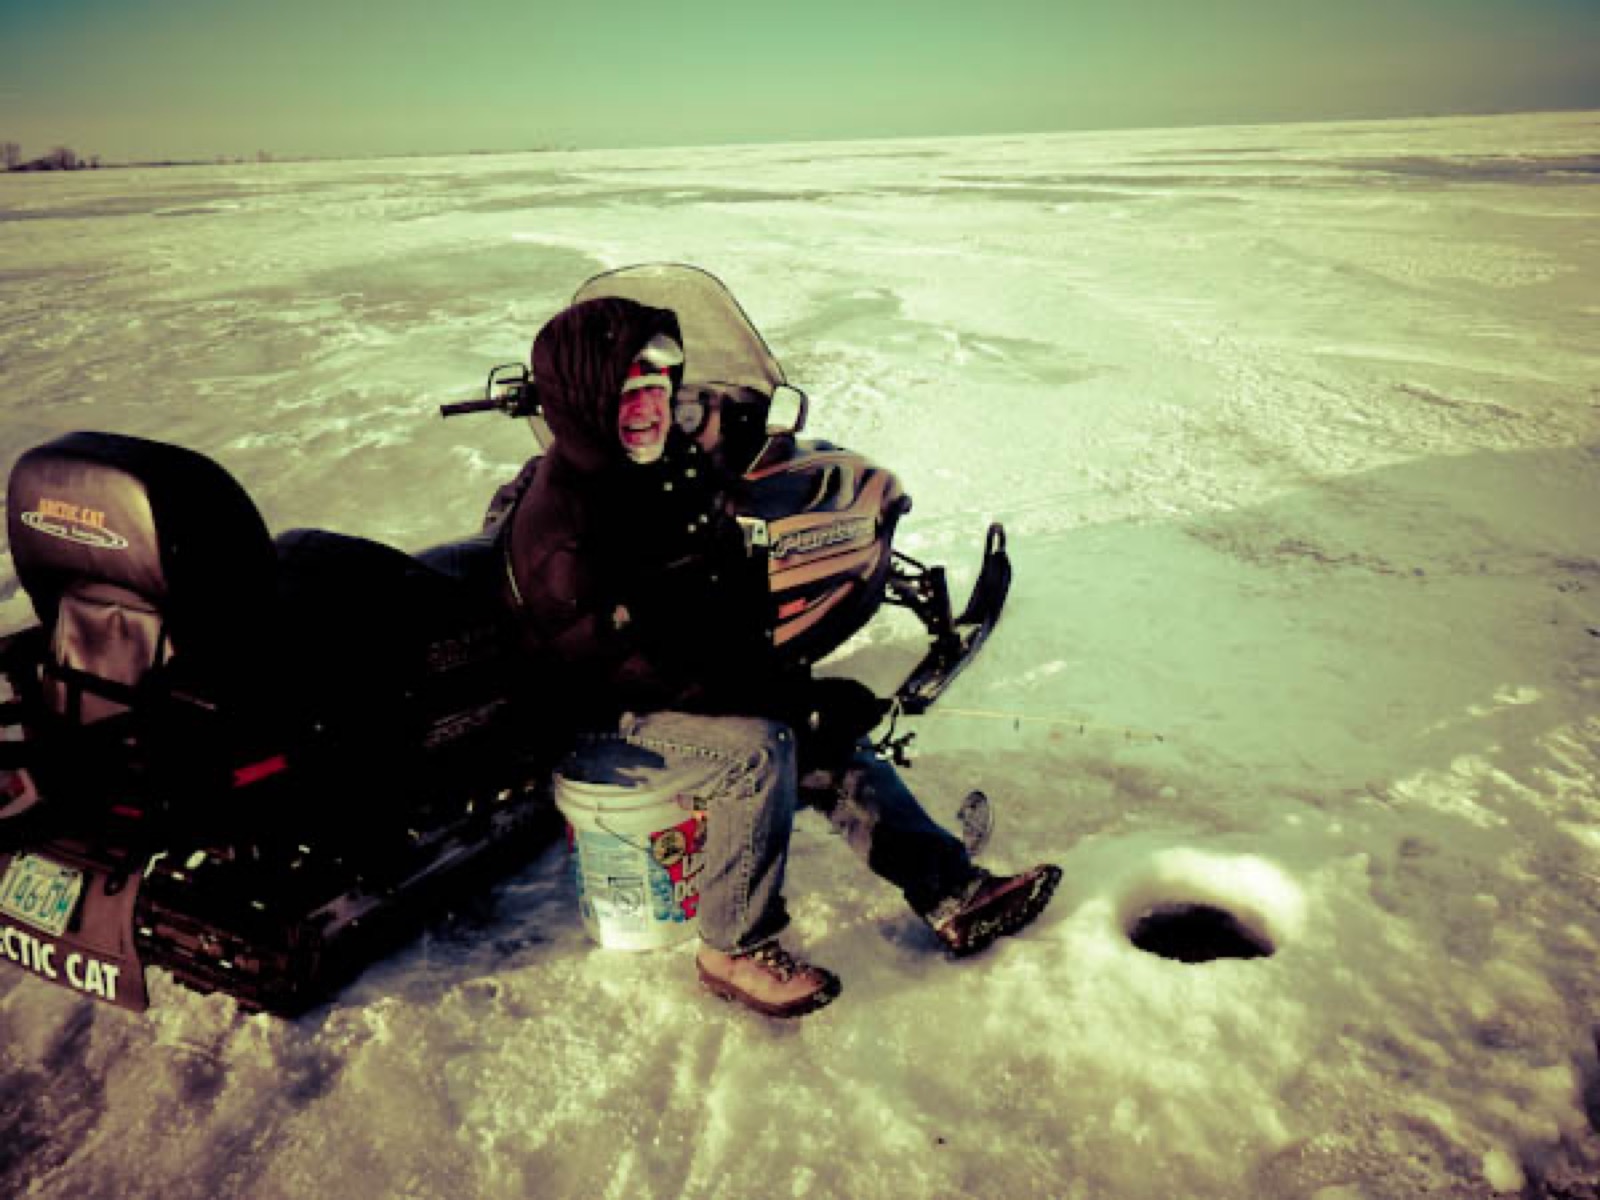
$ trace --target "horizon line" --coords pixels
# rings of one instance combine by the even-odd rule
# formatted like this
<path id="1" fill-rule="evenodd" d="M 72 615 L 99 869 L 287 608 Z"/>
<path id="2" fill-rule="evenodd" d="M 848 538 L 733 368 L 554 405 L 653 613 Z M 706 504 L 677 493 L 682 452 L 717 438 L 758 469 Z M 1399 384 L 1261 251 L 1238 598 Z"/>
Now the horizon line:
<path id="1" fill-rule="evenodd" d="M 668 153 L 677 150 L 735 149 L 759 147 L 986 140 L 1102 133 L 1141 133 L 1184 130 L 1260 128 L 1341 124 L 1371 124 L 1587 114 L 1600 115 L 1600 107 L 1504 108 L 1456 111 L 1429 111 L 1379 116 L 1335 116 L 1224 121 L 1176 122 L 1168 124 L 1094 125 L 1033 129 L 1015 129 L 978 133 L 858 135 L 824 137 L 655 144 L 558 145 L 448 150 L 430 149 L 360 153 L 283 153 L 262 149 L 247 153 L 217 153 L 206 156 L 113 159 L 91 152 L 81 152 L 63 142 L 53 142 L 50 149 L 15 168 L 0 170 L 0 174 L 54 174 L 61 169 L 25 169 L 64 149 L 80 157 L 79 170 L 306 163 L 371 162 L 398 159 L 485 157 L 539 154 L 581 154 L 629 151 Z M 86 159 L 96 160 L 92 167 L 82 161 Z"/>

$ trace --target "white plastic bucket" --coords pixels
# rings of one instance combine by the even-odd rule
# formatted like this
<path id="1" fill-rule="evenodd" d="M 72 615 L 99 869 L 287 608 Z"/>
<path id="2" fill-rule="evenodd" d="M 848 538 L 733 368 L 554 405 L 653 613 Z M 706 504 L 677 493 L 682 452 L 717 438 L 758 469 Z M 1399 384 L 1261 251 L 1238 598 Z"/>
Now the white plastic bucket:
<path id="1" fill-rule="evenodd" d="M 698 927 L 699 879 L 704 860 L 705 818 L 693 799 L 672 786 L 628 787 L 580 781 L 556 774 L 553 797 L 568 826 L 568 840 L 584 928 L 599 945 L 607 949 L 644 950 L 676 944 L 696 934 Z"/>

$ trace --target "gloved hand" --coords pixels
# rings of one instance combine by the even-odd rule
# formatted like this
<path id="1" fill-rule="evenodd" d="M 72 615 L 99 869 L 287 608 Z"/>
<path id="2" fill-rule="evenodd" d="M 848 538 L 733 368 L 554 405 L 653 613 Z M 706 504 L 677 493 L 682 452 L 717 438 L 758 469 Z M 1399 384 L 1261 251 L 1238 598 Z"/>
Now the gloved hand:
<path id="1" fill-rule="evenodd" d="M 891 704 L 857 681 L 841 678 L 810 679 L 795 695 L 790 722 L 793 726 L 803 755 L 814 765 L 843 765 L 858 744 L 887 714 Z"/>

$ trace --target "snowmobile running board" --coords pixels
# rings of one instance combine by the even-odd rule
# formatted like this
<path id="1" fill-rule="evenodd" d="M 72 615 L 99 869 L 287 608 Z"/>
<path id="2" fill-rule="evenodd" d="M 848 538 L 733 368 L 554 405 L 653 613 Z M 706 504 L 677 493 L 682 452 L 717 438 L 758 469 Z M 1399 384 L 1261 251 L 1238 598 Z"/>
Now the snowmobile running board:
<path id="1" fill-rule="evenodd" d="M 928 629 L 932 638 L 928 651 L 895 692 L 891 701 L 898 713 L 913 716 L 927 712 L 979 651 L 1001 616 L 1013 576 L 1002 525 L 994 522 L 987 531 L 982 566 L 968 601 L 960 616 L 953 618 L 945 572 L 943 567 L 929 567 L 896 551 L 885 596 L 892 603 L 911 609 Z"/>

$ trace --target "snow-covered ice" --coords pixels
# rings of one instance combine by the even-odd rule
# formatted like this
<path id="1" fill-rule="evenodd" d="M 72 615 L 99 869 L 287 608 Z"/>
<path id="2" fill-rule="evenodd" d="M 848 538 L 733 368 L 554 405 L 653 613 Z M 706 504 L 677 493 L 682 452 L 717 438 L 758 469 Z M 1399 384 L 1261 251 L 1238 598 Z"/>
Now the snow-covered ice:
<path id="1" fill-rule="evenodd" d="M 490 364 L 522 358 L 537 326 L 592 272 L 637 261 L 688 260 L 723 277 L 812 402 L 812 430 L 894 466 L 917 501 L 901 544 L 969 579 L 986 521 L 1005 520 L 1018 573 L 1008 618 L 941 711 L 920 722 L 912 783 L 943 818 L 977 785 L 997 803 L 992 866 L 1059 860 L 1067 881 L 1038 927 L 970 963 L 947 963 L 902 905 L 811 815 L 800 818 L 789 879 L 798 941 L 846 979 L 839 1002 L 791 1028 L 733 1011 L 696 991 L 688 948 L 628 956 L 586 944 L 562 856 L 554 850 L 365 974 L 335 1002 L 289 1024 L 153 979 L 156 1007 L 142 1020 L 0 972 L 0 1193 L 47 1197 L 807 1197 L 1356 1198 L 1595 1196 L 1600 1185 L 1600 968 L 1600 114 L 1525 117 L 0 176 L 0 471 L 28 446 L 68 428 L 105 428 L 181 442 L 216 457 L 245 483 L 274 528 L 318 524 L 418 548 L 466 531 L 531 448 L 522 429 L 494 419 L 440 423 L 433 404 L 475 389 Z M 1221 907 L 1276 951 L 1189 966 L 1138 950 L 1128 929 L 1153 907 Z M 911 658 L 913 630 L 888 620 L 856 641 L 837 668 L 885 682 Z M 0 627 L 22 626 L 31 612 L 8 569 L 0 573 Z"/>

